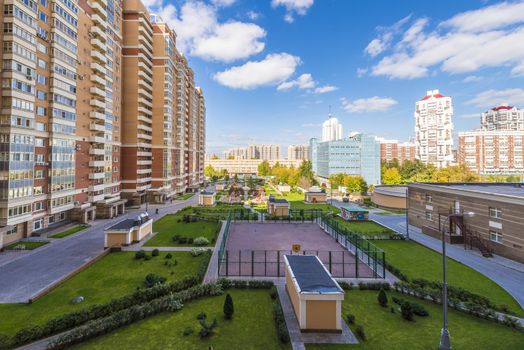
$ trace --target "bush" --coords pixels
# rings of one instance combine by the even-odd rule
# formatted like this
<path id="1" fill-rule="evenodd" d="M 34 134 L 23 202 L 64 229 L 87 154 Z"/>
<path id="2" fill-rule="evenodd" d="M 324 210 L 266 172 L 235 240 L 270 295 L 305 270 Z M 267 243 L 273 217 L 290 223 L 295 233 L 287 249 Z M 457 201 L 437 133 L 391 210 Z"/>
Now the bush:
<path id="1" fill-rule="evenodd" d="M 352 324 L 351 325 L 355 323 L 355 315 L 351 314 L 347 314 L 346 316 L 346 320 L 348 324 Z"/>
<path id="2" fill-rule="evenodd" d="M 135 259 L 140 260 L 140 259 L 144 259 L 146 255 L 145 251 L 141 250 L 135 253 Z"/>
<path id="3" fill-rule="evenodd" d="M 172 259 L 172 254 L 171 253 L 167 253 L 165 256 L 165 259 Z"/>
<path id="4" fill-rule="evenodd" d="M 152 256 L 151 258 L 151 255 L 146 254 L 144 257 L 144 260 L 147 261 L 151 260 Z"/>
<path id="5" fill-rule="evenodd" d="M 410 303 L 403 303 L 399 306 L 401 307 L 401 312 L 402 318 L 408 321 L 413 321 L 413 315 L 414 315 L 412 307 Z"/>
<path id="6" fill-rule="evenodd" d="M 361 340 L 364 341 L 366 340 L 366 335 L 364 329 L 365 328 L 361 325 L 357 325 L 355 331 L 356 336 Z"/>
<path id="7" fill-rule="evenodd" d="M 197 316 L 197 320 L 202 320 L 207 318 L 207 314 L 204 312 L 200 312 Z"/>
<path id="8" fill-rule="evenodd" d="M 379 290 L 384 289 L 382 290 L 389 291 L 390 289 L 390 284 L 385 282 L 378 282 L 364 283 L 360 282 L 358 285 L 360 290 Z"/>
<path id="9" fill-rule="evenodd" d="M 278 298 L 278 292 L 276 286 L 273 285 L 270 290 L 270 296 L 272 300 L 276 300 L 274 299 Z"/>
<path id="10" fill-rule="evenodd" d="M 172 239 L 174 242 L 178 242 L 179 241 L 181 236 L 179 235 L 174 235 L 172 238 Z"/>
<path id="11" fill-rule="evenodd" d="M 204 237 L 197 237 L 194 241 L 193 243 L 198 246 L 204 246 L 209 244 L 210 243 L 208 239 Z"/>
<path id="12" fill-rule="evenodd" d="M 188 239 L 186 238 L 188 237 L 182 237 L 184 236 L 180 237 L 178 242 L 181 244 L 186 244 Z"/>
<path id="13" fill-rule="evenodd" d="M 203 248 L 192 248 L 191 250 L 191 254 L 194 258 L 195 257 L 202 255 L 206 250 Z"/>
<path id="14" fill-rule="evenodd" d="M 191 327 L 186 327 L 183 332 L 184 337 L 185 336 L 188 336 L 194 333 L 194 329 Z"/>
<path id="15" fill-rule="evenodd" d="M 159 256 L 159 251 L 158 249 L 154 249 L 152 252 L 152 256 L 154 257 Z"/>
<path id="16" fill-rule="evenodd" d="M 290 340 L 288 330 L 286 325 L 285 320 L 284 314 L 279 300 L 277 299 L 273 301 L 273 314 L 278 337 L 281 343 L 288 343 Z"/>
<path id="17" fill-rule="evenodd" d="M 226 319 L 230 319 L 233 317 L 234 311 L 234 306 L 232 298 L 229 293 L 227 293 L 225 299 L 223 309 L 224 315 Z"/>
<path id="18" fill-rule="evenodd" d="M 166 280 L 166 278 L 152 273 L 150 273 L 145 277 L 144 284 L 147 287 L 145 288 L 150 288 L 157 285 L 164 284 Z"/>
<path id="19" fill-rule="evenodd" d="M 385 290 L 381 288 L 378 294 L 377 298 L 378 302 L 381 307 L 387 307 L 388 303 L 388 299 Z"/>
<path id="20" fill-rule="evenodd" d="M 201 329 L 199 333 L 200 338 L 205 338 L 210 336 L 213 334 L 213 330 L 217 325 L 217 321 L 215 317 L 212 322 L 211 324 L 207 324 L 205 319 L 199 320 L 199 322 L 202 328 Z"/>
<path id="21" fill-rule="evenodd" d="M 189 244 L 193 244 L 194 240 L 193 238 L 188 238 L 187 244 L 188 243 Z"/>

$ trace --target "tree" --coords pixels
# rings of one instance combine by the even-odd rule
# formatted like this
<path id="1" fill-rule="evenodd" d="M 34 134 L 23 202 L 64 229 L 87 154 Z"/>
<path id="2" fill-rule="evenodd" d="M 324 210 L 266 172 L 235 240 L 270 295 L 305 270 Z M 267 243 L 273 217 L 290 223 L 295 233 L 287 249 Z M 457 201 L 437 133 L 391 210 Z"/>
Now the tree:
<path id="1" fill-rule="evenodd" d="M 214 160 L 219 159 L 217 155 L 213 153 L 211 156 L 211 159 Z"/>
<path id="2" fill-rule="evenodd" d="M 383 307 L 387 307 L 388 303 L 388 299 L 386 293 L 383 288 L 381 288 L 378 294 L 377 298 L 379 305 Z"/>
<path id="3" fill-rule="evenodd" d="M 400 173 L 398 169 L 399 168 L 394 167 L 392 168 L 386 168 L 382 175 L 382 183 L 388 185 L 400 184 L 402 181 Z"/>
<path id="4" fill-rule="evenodd" d="M 210 163 L 205 167 L 204 171 L 204 175 L 207 177 L 211 178 L 217 176 L 217 172 Z"/>
<path id="5" fill-rule="evenodd" d="M 261 176 L 269 176 L 271 173 L 271 168 L 268 161 L 267 160 L 263 160 L 258 166 L 258 174 Z"/>
<path id="6" fill-rule="evenodd" d="M 234 307 L 232 298 L 229 293 L 226 296 L 223 308 L 223 311 L 226 319 L 230 319 L 233 317 L 234 311 Z"/>
<path id="7" fill-rule="evenodd" d="M 414 315 L 411 303 L 405 302 L 404 301 L 401 305 L 401 312 L 402 318 L 406 319 L 404 320 L 412 321 L 414 316 Z"/>

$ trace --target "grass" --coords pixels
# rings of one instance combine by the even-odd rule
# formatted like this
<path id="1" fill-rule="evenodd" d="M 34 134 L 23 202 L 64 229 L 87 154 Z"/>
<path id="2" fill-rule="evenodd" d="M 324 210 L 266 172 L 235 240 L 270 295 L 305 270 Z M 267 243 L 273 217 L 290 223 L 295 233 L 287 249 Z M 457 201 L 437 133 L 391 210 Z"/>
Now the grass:
<path id="1" fill-rule="evenodd" d="M 188 193 L 175 197 L 175 200 L 186 200 L 194 196 L 194 193 Z"/>
<path id="2" fill-rule="evenodd" d="M 348 291 L 343 305 L 342 315 L 345 317 L 348 313 L 355 315 L 355 324 L 363 325 L 366 334 L 367 340 L 357 345 L 307 345 L 307 350 L 324 350 L 379 349 L 400 350 L 409 349 L 416 350 L 437 349 L 438 347 L 442 319 L 441 306 L 435 304 L 392 292 L 387 293 L 390 307 L 383 308 L 378 305 L 376 291 Z M 489 321 L 471 316 L 451 309 L 448 315 L 451 340 L 454 349 L 469 350 L 496 349 L 524 349 L 524 334 L 520 333 L 505 326 Z M 424 306 L 430 314 L 426 317 L 415 316 L 415 322 L 406 321 L 402 319 L 398 310 L 392 314 L 389 308 L 394 305 L 391 300 L 392 295 L 403 299 L 413 301 Z M 353 331 L 355 331 L 355 325 L 350 325 Z"/>
<path id="3" fill-rule="evenodd" d="M 73 234 L 86 229 L 91 226 L 87 225 L 77 225 L 79 226 L 72 227 L 64 231 L 48 236 L 48 238 L 63 238 L 65 237 Z"/>
<path id="4" fill-rule="evenodd" d="M 145 244 L 145 246 L 154 247 L 187 246 L 191 246 L 193 244 L 181 244 L 172 240 L 173 236 L 178 235 L 189 238 L 206 237 L 210 242 L 209 246 L 215 245 L 212 241 L 219 229 L 221 223 L 213 222 L 205 222 L 201 221 L 197 222 L 186 223 L 182 221 L 183 215 L 167 215 L 154 222 L 153 227 L 153 231 L 157 233 L 149 240 Z"/>
<path id="5" fill-rule="evenodd" d="M 290 201 L 291 210 L 292 209 L 294 209 L 298 210 L 302 209 L 307 210 L 316 209 L 324 211 L 322 212 L 326 212 L 330 211 L 336 213 L 340 213 L 340 209 L 330 205 L 331 204 L 321 204 L 315 203 L 317 204 L 311 204 L 304 202 L 302 197 L 302 201 Z"/>
<path id="6" fill-rule="evenodd" d="M 33 250 L 42 246 L 50 242 L 48 241 L 20 241 L 11 244 L 5 247 L 6 250 L 18 250 L 16 247 L 20 246 L 24 246 L 24 250 Z"/>
<path id="7" fill-rule="evenodd" d="M 441 254 L 412 241 L 380 240 L 374 240 L 374 244 L 385 251 L 386 255 L 386 261 L 398 268 L 410 278 L 423 278 L 429 280 L 442 281 L 442 271 L 441 264 L 442 258 Z M 524 317 L 524 312 L 516 301 L 500 286 L 485 276 L 469 267 L 449 258 L 447 260 L 447 280 L 450 285 L 464 288 L 474 293 L 482 295 L 490 299 L 497 305 L 507 305 L 510 310 Z"/>
<path id="8" fill-rule="evenodd" d="M 175 313 L 164 313 L 141 321 L 79 345 L 73 349 L 103 350 L 108 349 L 207 349 L 211 347 L 216 350 L 231 349 L 250 349 L 271 350 L 290 349 L 290 345 L 283 345 L 278 341 L 273 319 L 271 299 L 267 290 L 228 290 L 233 299 L 235 312 L 232 320 L 225 320 L 223 314 L 223 307 L 225 295 L 195 300 L 184 305 L 183 309 Z M 196 318 L 200 312 L 205 312 L 209 323 L 216 317 L 218 324 L 212 336 L 203 340 L 198 337 L 200 326 Z M 186 336 L 182 334 L 186 327 L 191 327 L 195 330 L 193 334 Z"/>
<path id="9" fill-rule="evenodd" d="M 395 232 L 375 222 L 371 221 L 359 221 L 361 222 L 353 221 L 347 221 L 340 217 L 335 217 L 335 220 L 341 227 L 363 236 L 381 236 L 385 235 L 388 236 Z"/>
<path id="10" fill-rule="evenodd" d="M 46 295 L 31 304 L 0 304 L 0 315 L 9 315 L 9 317 L 0 317 L 0 334 L 12 335 L 21 328 L 33 324 L 41 324 L 50 319 L 59 315 L 84 308 L 90 305 L 106 302 L 114 298 L 130 293 L 143 284 L 143 280 L 148 273 L 153 273 L 165 277 L 168 282 L 181 279 L 196 273 L 203 257 L 192 257 L 189 252 L 170 252 L 178 263 L 175 267 L 164 266 L 166 253 L 164 252 L 148 261 L 134 259 L 135 252 L 116 252 L 108 255 L 63 283 Z M 85 301 L 77 305 L 70 304 L 70 300 L 79 295 L 84 296 Z"/>

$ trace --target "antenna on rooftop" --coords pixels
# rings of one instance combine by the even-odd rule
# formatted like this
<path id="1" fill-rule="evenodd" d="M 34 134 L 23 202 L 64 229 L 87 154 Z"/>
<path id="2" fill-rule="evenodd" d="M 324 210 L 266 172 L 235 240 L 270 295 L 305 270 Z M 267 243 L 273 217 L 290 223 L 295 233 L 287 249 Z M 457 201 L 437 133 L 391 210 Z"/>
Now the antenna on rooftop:
<path id="1" fill-rule="evenodd" d="M 331 105 L 329 105 L 329 111 L 328 118 L 331 118 L 332 114 L 331 116 Z"/>

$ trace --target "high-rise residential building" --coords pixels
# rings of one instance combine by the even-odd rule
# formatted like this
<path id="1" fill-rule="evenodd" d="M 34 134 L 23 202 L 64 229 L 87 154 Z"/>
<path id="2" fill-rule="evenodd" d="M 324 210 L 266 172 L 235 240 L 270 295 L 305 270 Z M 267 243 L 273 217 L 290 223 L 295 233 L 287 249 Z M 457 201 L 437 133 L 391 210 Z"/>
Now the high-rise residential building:
<path id="1" fill-rule="evenodd" d="M 475 131 L 460 132 L 458 138 L 459 146 L 458 153 L 459 163 L 467 165 L 473 172 L 484 175 L 507 175 L 518 174 L 522 175 L 524 172 L 524 155 L 523 151 L 524 135 L 524 131 L 504 130 L 473 130 Z"/>
<path id="2" fill-rule="evenodd" d="M 224 152 L 224 158 L 227 159 L 237 159 L 241 160 L 244 159 L 248 159 L 247 154 L 247 148 L 244 148 L 240 147 L 238 148 L 233 148 L 228 150 Z"/>
<path id="3" fill-rule="evenodd" d="M 343 127 L 339 122 L 337 118 L 331 116 L 331 113 L 327 119 L 322 125 L 322 135 L 321 142 L 329 141 L 333 141 L 338 140 L 343 138 Z"/>
<path id="4" fill-rule="evenodd" d="M 288 147 L 288 151 L 287 158 L 290 160 L 309 160 L 309 145 L 291 145 L 289 146 Z"/>
<path id="5" fill-rule="evenodd" d="M 432 164 L 439 168 L 449 166 L 453 161 L 452 149 L 453 145 L 452 133 L 453 129 L 452 117 L 453 113 L 452 99 L 439 93 L 439 90 L 430 90 L 421 100 L 416 103 L 416 110 L 414 114 L 415 120 L 415 137 L 416 157 L 426 164 Z"/>
<path id="6" fill-rule="evenodd" d="M 313 169 L 317 176 L 324 178 L 328 178 L 332 175 L 342 173 L 357 176 L 362 176 L 368 184 L 377 185 L 381 183 L 380 143 L 375 136 L 357 133 L 347 138 L 332 141 L 318 142 L 314 138 L 310 141 L 312 157 Z"/>
<path id="7" fill-rule="evenodd" d="M 407 160 L 411 161 L 415 160 L 416 151 L 415 148 L 415 144 L 410 142 L 402 142 L 402 143 L 397 140 L 389 140 L 382 138 L 378 138 L 380 145 L 380 152 L 381 160 L 389 162 L 396 159 L 400 164 Z"/>
<path id="8" fill-rule="evenodd" d="M 247 159 L 255 159 L 272 160 L 281 159 L 281 146 L 272 144 L 252 144 L 247 147 Z"/>
<path id="9" fill-rule="evenodd" d="M 157 167 L 152 173 L 153 149 L 160 148 L 159 159 L 169 168 L 169 148 L 181 138 L 169 135 L 170 124 L 179 125 L 184 118 L 181 134 L 188 135 L 181 162 L 171 168 L 178 172 L 184 185 L 176 189 L 181 192 L 202 180 L 203 172 L 205 108 L 202 92 L 196 88 L 184 91 L 191 102 L 182 115 L 170 113 L 169 107 L 175 112 L 180 91 L 175 88 L 175 76 L 180 70 L 168 71 L 169 63 L 162 64 L 164 44 L 172 48 L 174 58 L 180 56 L 175 47 L 175 34 L 168 28 L 156 40 L 156 30 L 162 32 L 161 25 L 156 26 L 144 6 L 137 0 L 123 2 L 111 0 L 73 1 L 63 0 L 29 1 L 3 2 L 2 21 L 2 74 L 0 130 L 0 247 L 64 220 L 88 221 L 96 217 L 111 218 L 124 212 L 125 198 L 136 199 L 136 193 L 163 187 L 163 181 L 169 181 L 170 173 L 157 175 Z M 173 94 L 165 93 L 172 78 Z M 167 107 L 166 115 L 157 112 Z M 163 79 L 160 69 L 167 69 Z"/>
<path id="10" fill-rule="evenodd" d="M 524 130 L 524 109 L 519 109 L 515 107 L 503 104 L 498 106 L 494 107 L 487 111 L 481 114 L 481 130 L 511 130 L 520 131 Z"/>

